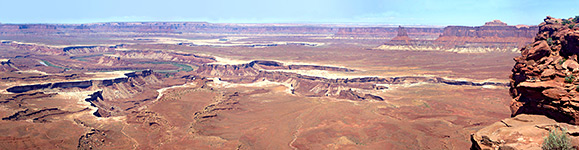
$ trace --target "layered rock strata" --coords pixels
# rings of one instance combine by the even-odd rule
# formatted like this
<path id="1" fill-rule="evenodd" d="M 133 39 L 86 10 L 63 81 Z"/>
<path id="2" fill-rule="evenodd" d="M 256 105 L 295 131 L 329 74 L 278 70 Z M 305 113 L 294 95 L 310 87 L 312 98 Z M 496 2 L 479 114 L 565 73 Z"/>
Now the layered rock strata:
<path id="1" fill-rule="evenodd" d="M 529 43 L 532 42 L 534 35 L 539 28 L 536 26 L 509 26 L 502 22 L 495 20 L 495 21 L 486 23 L 485 25 L 472 27 L 466 26 L 449 26 L 445 27 L 441 35 L 437 39 L 433 40 L 411 39 L 405 34 L 400 34 L 406 32 L 406 29 L 399 27 L 399 34 L 395 37 L 376 49 L 395 50 L 432 50 L 456 52 L 464 52 L 468 53 L 475 52 L 516 52 L 517 48 Z"/>
<path id="2" fill-rule="evenodd" d="M 284 70 L 300 69 L 303 70 L 318 70 L 342 72 L 352 72 L 356 70 L 344 68 L 327 66 L 307 65 L 285 65 L 281 63 L 273 61 L 253 61 L 246 64 L 229 65 L 215 64 L 208 64 L 200 66 L 196 71 L 196 76 L 218 78 L 223 81 L 238 83 L 252 83 L 262 81 L 269 81 L 287 84 L 292 88 L 292 94 L 296 94 L 311 97 L 331 97 L 356 101 L 384 101 L 382 97 L 375 95 L 370 91 L 387 89 L 391 85 L 411 84 L 422 83 L 439 83 L 451 85 L 486 86 L 507 86 L 507 83 L 491 82 L 479 82 L 452 80 L 439 77 L 427 77 L 413 76 L 391 77 L 387 78 L 381 77 L 369 77 L 339 78 L 333 79 L 315 76 L 298 74 L 299 73 L 285 72 Z"/>

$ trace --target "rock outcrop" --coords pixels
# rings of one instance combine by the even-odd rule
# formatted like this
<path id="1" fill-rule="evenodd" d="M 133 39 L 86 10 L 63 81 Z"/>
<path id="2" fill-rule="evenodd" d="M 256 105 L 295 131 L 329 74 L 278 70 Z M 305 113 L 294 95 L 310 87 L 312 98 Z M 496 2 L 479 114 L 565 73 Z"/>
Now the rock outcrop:
<path id="1" fill-rule="evenodd" d="M 533 43 L 521 49 L 522 56 L 514 58 L 516 62 L 512 71 L 511 80 L 511 87 L 510 91 L 513 98 L 511 105 L 512 116 L 526 113 L 546 115 L 558 121 L 574 124 L 579 124 L 579 113 L 576 112 L 579 108 L 579 90 L 576 78 L 579 74 L 579 65 L 577 62 L 577 56 L 579 53 L 579 47 L 575 44 L 579 42 L 579 28 L 575 27 L 575 22 L 563 21 L 567 19 L 558 19 L 547 17 L 544 23 L 540 23 L 540 29 Z"/>
<path id="2" fill-rule="evenodd" d="M 507 26 L 507 24 L 499 20 L 494 20 L 490 22 L 486 22 L 484 26 Z"/>
<path id="3" fill-rule="evenodd" d="M 480 130 L 471 136 L 473 144 L 471 149 L 540 149 L 544 138 L 550 130 L 561 128 L 568 129 L 566 133 L 572 137 L 572 144 L 577 145 L 577 126 L 579 122 L 579 83 L 576 78 L 579 74 L 579 66 L 577 58 L 579 51 L 579 30 L 576 26 L 579 22 L 575 19 L 556 19 L 549 16 L 539 26 L 539 30 L 535 37 L 534 42 L 521 48 L 521 56 L 514 58 L 515 64 L 512 71 L 510 86 L 510 94 L 513 98 L 510 105 L 512 119 L 508 118 Z"/>
<path id="4" fill-rule="evenodd" d="M 579 127 L 564 123 L 559 123 L 543 115 L 534 115 L 522 114 L 515 117 L 504 119 L 488 126 L 471 135 L 471 140 L 473 144 L 471 149 L 482 150 L 492 150 L 497 149 L 501 150 L 505 149 L 510 150 L 533 150 L 535 149 L 540 150 L 545 136 L 552 130 L 558 130 L 562 128 L 567 129 L 565 134 L 571 135 L 571 141 L 578 141 Z"/>

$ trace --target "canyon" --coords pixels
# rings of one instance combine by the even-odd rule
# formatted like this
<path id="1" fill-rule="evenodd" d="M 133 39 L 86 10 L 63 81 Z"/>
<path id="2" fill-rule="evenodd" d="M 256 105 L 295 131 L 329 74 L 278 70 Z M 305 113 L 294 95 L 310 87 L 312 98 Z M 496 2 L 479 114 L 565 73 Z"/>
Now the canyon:
<path id="1" fill-rule="evenodd" d="M 473 133 L 511 116 L 509 89 L 513 87 L 511 80 L 512 58 L 522 54 L 512 50 L 532 42 L 540 26 L 509 26 L 498 20 L 479 27 L 453 26 L 446 27 L 428 26 L 369 26 L 314 24 L 235 24 L 196 22 L 133 22 L 74 24 L 0 24 L 0 134 L 0 147 L 12 149 L 436 149 L 467 149 L 472 145 Z M 432 48 L 416 48 L 418 44 L 434 46 Z"/>

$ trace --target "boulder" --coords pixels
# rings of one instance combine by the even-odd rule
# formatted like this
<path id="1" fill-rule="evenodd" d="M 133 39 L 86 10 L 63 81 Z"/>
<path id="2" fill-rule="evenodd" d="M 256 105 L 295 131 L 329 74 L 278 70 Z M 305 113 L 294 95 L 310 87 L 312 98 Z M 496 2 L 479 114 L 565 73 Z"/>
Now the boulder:
<path id="1" fill-rule="evenodd" d="M 578 68 L 579 70 L 579 65 L 576 61 L 572 60 L 568 60 L 566 61 L 562 64 L 563 69 L 564 68 L 568 68 L 566 69 L 573 71 L 577 71 Z"/>

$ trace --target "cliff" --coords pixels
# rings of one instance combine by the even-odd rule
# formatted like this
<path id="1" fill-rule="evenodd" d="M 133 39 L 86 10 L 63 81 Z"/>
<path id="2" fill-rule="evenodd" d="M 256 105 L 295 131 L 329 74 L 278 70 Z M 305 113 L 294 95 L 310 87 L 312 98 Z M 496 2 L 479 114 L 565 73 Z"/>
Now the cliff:
<path id="1" fill-rule="evenodd" d="M 470 27 L 468 26 L 448 26 L 444 28 L 441 35 L 434 40 L 409 39 L 406 35 L 398 35 L 391 40 L 376 49 L 393 50 L 432 50 L 458 52 L 490 52 L 494 51 L 505 52 L 516 52 L 517 48 L 529 43 L 533 40 L 534 35 L 539 28 L 536 26 L 509 26 L 497 20 L 492 22 L 488 22 L 483 26 Z M 402 26 L 397 30 L 406 30 Z"/>
<path id="2" fill-rule="evenodd" d="M 513 98 L 510 107 L 513 118 L 506 121 L 526 120 L 528 130 L 514 130 L 514 126 L 502 121 L 504 125 L 500 127 L 496 126 L 489 126 L 472 135 L 473 148 L 479 149 L 492 148 L 497 148 L 503 146 L 509 146 L 515 149 L 522 149 L 539 148 L 545 134 L 536 134 L 562 127 L 569 129 L 566 134 L 571 135 L 574 142 L 577 142 L 576 126 L 572 125 L 579 125 L 579 83 L 577 79 L 579 75 L 579 66 L 577 56 L 579 53 L 579 27 L 577 27 L 579 21 L 575 19 L 556 19 L 548 16 L 539 26 L 538 32 L 534 38 L 534 42 L 521 48 L 521 56 L 514 58 L 515 64 L 512 70 L 510 85 L 510 94 Z M 548 117 L 545 121 L 533 121 L 535 117 L 528 119 L 517 119 L 520 115 L 531 114 L 540 115 Z M 509 132 L 501 132 L 501 131 L 513 130 Z M 517 135 L 517 137 L 509 136 L 510 135 Z M 527 34 L 519 34 L 523 36 Z"/>
<path id="3" fill-rule="evenodd" d="M 335 35 L 337 37 L 348 37 L 352 38 L 367 37 L 390 38 L 394 37 L 398 34 L 398 29 L 394 27 L 345 27 L 339 28 Z M 442 28 L 432 27 L 409 27 L 405 28 L 406 34 L 411 37 L 419 39 L 434 39 L 439 36 L 442 32 Z"/>
<path id="4" fill-rule="evenodd" d="M 120 33 L 124 32 L 137 33 L 170 33 L 174 34 L 189 33 L 214 33 L 237 34 L 309 34 L 330 35 L 339 38 L 391 38 L 395 36 L 397 31 L 396 27 L 377 27 L 355 26 L 328 25 L 310 24 L 234 24 L 218 23 L 196 22 L 110 22 L 107 23 L 71 24 L 0 24 L 0 35 L 4 34 L 8 35 L 21 34 L 52 34 L 56 35 L 75 34 L 100 33 Z M 433 39 L 439 36 L 442 32 L 442 28 L 434 27 L 413 27 L 408 29 L 408 32 L 411 37 L 422 39 Z"/>
<path id="5" fill-rule="evenodd" d="M 533 43 L 521 49 L 522 56 L 514 58 L 516 62 L 512 71 L 511 80 L 511 94 L 513 98 L 511 109 L 513 116 L 525 113 L 530 113 L 546 115 L 559 121 L 566 122 L 573 124 L 579 124 L 579 115 L 576 111 L 579 105 L 574 102 L 579 101 L 578 87 L 579 82 L 576 82 L 576 76 L 579 76 L 579 65 L 577 62 L 577 54 L 579 54 L 579 47 L 575 44 L 579 42 L 579 33 L 575 32 L 579 29 L 575 27 L 575 23 L 563 24 L 561 19 L 555 19 L 547 16 L 544 23 L 540 23 L 540 29 Z"/>

